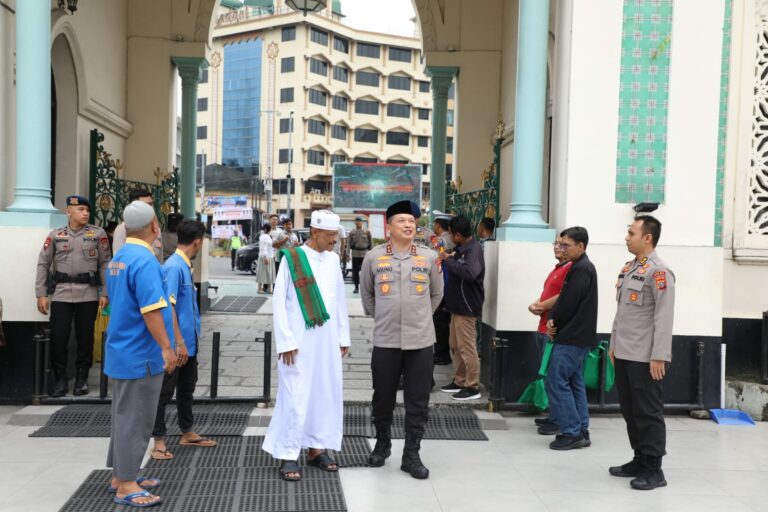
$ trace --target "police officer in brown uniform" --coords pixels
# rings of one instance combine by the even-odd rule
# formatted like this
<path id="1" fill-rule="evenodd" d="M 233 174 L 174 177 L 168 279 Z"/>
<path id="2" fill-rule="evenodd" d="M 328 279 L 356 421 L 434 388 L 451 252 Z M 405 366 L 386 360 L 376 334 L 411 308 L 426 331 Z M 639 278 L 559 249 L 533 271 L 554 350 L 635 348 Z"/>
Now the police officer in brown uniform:
<path id="1" fill-rule="evenodd" d="M 661 232 L 661 223 L 651 215 L 637 216 L 630 226 L 625 240 L 629 251 L 636 258 L 626 263 L 619 274 L 617 284 L 617 310 L 611 333 L 610 355 L 615 364 L 617 388 L 621 412 L 626 422 L 629 441 L 635 454 L 631 462 L 608 469 L 611 475 L 619 477 L 632 477 L 630 484 L 633 489 L 648 490 L 667 485 L 661 466 L 662 458 L 666 453 L 666 434 L 663 410 L 663 379 L 668 365 L 671 361 L 675 286 L 675 276 L 655 251 Z"/>
<path id="2" fill-rule="evenodd" d="M 73 395 L 84 395 L 88 393 L 87 379 L 92 362 L 94 327 L 98 306 L 107 307 L 105 271 L 111 255 L 108 237 L 102 228 L 89 224 L 90 204 L 87 198 L 74 195 L 66 198 L 68 224 L 49 233 L 39 254 L 35 287 L 39 313 L 46 315 L 50 312 L 52 344 L 52 365 L 54 380 L 51 396 L 60 397 L 67 393 L 67 380 L 66 369 L 68 357 L 68 343 L 71 326 L 74 319 L 77 342 L 76 377 Z"/>
<path id="3" fill-rule="evenodd" d="M 367 229 L 363 228 L 364 217 L 355 217 L 355 228 L 349 232 L 347 237 L 348 247 L 350 248 L 352 263 L 352 275 L 354 287 L 353 293 L 359 293 L 359 275 L 363 260 L 366 254 L 372 247 L 372 239 L 371 232 Z"/>
<path id="4" fill-rule="evenodd" d="M 401 201 L 390 206 L 385 213 L 391 237 L 387 244 L 375 247 L 365 255 L 361 271 L 361 297 L 364 310 L 375 319 L 371 365 L 373 383 L 372 414 L 376 432 L 377 442 L 368 462 L 370 466 L 382 466 L 391 453 L 391 427 L 399 378 L 403 376 L 406 436 L 401 468 L 415 478 L 428 478 L 429 472 L 419 458 L 420 444 L 428 418 L 428 405 L 432 382 L 433 357 L 432 352 L 435 336 L 432 315 L 443 297 L 443 281 L 434 251 L 415 245 L 416 221 L 420 215 L 419 206 L 409 201 Z"/>

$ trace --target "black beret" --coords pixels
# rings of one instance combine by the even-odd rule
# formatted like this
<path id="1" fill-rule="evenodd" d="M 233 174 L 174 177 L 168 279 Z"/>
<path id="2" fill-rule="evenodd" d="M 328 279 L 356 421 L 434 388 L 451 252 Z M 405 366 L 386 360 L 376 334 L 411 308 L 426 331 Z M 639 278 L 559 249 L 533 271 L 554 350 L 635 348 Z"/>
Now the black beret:
<path id="1" fill-rule="evenodd" d="M 88 199 L 82 196 L 76 195 L 71 195 L 66 198 L 66 206 L 77 206 L 82 205 L 87 206 L 91 210 L 91 205 Z"/>
<path id="2" fill-rule="evenodd" d="M 389 220 L 393 216 L 399 214 L 409 214 L 413 216 L 418 219 L 421 215 L 421 211 L 418 205 L 411 201 L 406 200 L 402 200 L 391 205 L 387 208 L 386 213 L 386 219 Z"/>

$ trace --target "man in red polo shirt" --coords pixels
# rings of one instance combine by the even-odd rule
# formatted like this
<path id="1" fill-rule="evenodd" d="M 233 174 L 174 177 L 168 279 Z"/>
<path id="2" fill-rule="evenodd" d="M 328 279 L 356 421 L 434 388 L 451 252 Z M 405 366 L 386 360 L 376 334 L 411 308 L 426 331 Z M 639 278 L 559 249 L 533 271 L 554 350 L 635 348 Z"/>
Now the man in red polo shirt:
<path id="1" fill-rule="evenodd" d="M 540 316 L 536 337 L 540 357 L 548 340 L 546 324 L 548 319 L 548 315 L 558 298 L 566 276 L 571 267 L 571 262 L 567 260 L 565 253 L 561 249 L 560 245 L 562 241 L 559 236 L 553 244 L 553 250 L 557 263 L 555 267 L 546 278 L 540 298 L 527 307 L 532 314 Z M 546 418 L 539 418 L 535 420 L 539 433 L 543 435 L 553 435 L 558 433 L 559 429 L 550 416 Z"/>

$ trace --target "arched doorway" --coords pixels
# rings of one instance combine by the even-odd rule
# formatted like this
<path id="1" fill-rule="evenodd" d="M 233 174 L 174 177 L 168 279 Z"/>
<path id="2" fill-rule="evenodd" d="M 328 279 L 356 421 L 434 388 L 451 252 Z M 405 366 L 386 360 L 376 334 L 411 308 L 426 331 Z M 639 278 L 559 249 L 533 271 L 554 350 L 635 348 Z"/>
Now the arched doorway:
<path id="1" fill-rule="evenodd" d="M 64 35 L 60 35 L 54 40 L 51 50 L 52 80 L 52 103 L 51 173 L 52 201 L 57 208 L 63 208 L 67 195 L 74 194 L 88 194 L 88 168 L 78 169 L 78 85 L 74 61 L 69 43 Z"/>

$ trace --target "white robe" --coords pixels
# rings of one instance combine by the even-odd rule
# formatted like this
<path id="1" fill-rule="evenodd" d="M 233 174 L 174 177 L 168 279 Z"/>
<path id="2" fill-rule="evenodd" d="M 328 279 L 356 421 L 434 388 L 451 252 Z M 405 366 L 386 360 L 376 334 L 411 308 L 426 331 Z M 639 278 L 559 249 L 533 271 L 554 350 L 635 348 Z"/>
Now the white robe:
<path id="1" fill-rule="evenodd" d="M 327 251 L 319 253 L 305 245 L 301 249 L 305 252 L 330 318 L 323 326 L 307 330 L 291 277 L 287 261 L 280 265 L 273 294 L 273 329 L 277 354 L 298 349 L 298 354 L 293 365 L 285 365 L 281 358 L 278 362 L 278 390 L 275 408 L 263 446 L 264 450 L 277 459 L 296 460 L 302 448 L 323 448 L 340 450 L 343 432 L 343 381 L 340 348 L 350 346 L 349 323 L 344 284 L 338 255 Z"/>

